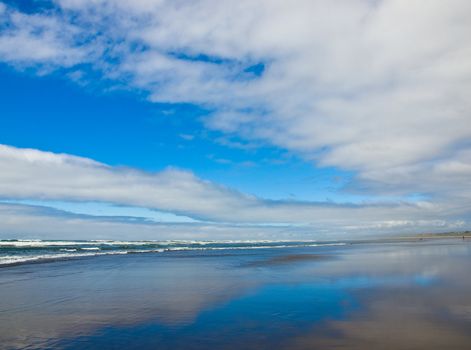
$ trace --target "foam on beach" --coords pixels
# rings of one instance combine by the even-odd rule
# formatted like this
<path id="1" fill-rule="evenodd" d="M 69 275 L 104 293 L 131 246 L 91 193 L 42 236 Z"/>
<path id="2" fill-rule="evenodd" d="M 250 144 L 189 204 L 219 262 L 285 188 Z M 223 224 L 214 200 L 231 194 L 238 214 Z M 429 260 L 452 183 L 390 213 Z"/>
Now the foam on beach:
<path id="1" fill-rule="evenodd" d="M 197 251 L 259 249 L 275 249 L 297 247 L 315 247 L 345 245 L 345 242 L 325 242 L 309 241 L 253 240 L 245 241 L 241 240 L 221 241 L 128 241 L 97 240 L 83 241 L 76 240 L 72 241 L 62 240 L 0 240 L 0 266 L 21 264 L 34 262 L 58 260 L 107 255 L 130 254 L 157 253 L 177 251 Z"/>

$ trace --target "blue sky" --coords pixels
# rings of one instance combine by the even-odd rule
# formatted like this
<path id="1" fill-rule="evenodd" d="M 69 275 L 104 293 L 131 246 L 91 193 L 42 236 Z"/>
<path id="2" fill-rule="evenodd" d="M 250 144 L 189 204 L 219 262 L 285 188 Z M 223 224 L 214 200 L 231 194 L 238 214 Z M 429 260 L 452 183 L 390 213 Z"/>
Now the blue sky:
<path id="1" fill-rule="evenodd" d="M 108 0 L 99 3 L 79 0 L 11 1 L 0 1 L 0 145 L 0 202 L 0 217 L 15 218 L 0 227 L 0 237 L 45 237 L 67 225 L 64 235 L 89 238 L 113 230 L 129 238 L 191 237 L 227 238 L 260 236 L 305 238 L 459 230 L 470 228 L 468 203 L 471 174 L 469 79 L 471 72 L 469 57 L 471 27 L 464 15 L 470 8 L 466 1 L 452 0 L 446 7 L 439 1 L 391 1 L 298 1 L 291 5 L 275 1 L 184 1 L 178 6 L 170 1 L 141 0 L 131 4 Z M 145 225 L 132 226 L 135 219 L 145 219 Z M 172 227 L 152 226 L 164 222 Z M 41 222 L 42 230 L 31 222 Z"/>
<path id="2" fill-rule="evenodd" d="M 302 200 L 355 200 L 364 196 L 349 194 L 338 190 L 349 180 L 349 172 L 330 167 L 319 168 L 286 150 L 260 143 L 252 143 L 215 131 L 205 130 L 200 120 L 208 111 L 191 104 L 170 104 L 150 103 L 137 93 L 129 91 L 104 91 L 91 87 L 81 88 L 63 78 L 57 73 L 50 76 L 39 77 L 24 72 L 20 73 L 4 65 L 0 71 L 1 101 L 2 111 L 0 143 L 25 148 L 34 148 L 57 153 L 67 153 L 89 158 L 111 165 L 133 167 L 148 171 L 158 171 L 170 166 L 191 170 L 200 177 L 269 199 L 295 198 Z"/>

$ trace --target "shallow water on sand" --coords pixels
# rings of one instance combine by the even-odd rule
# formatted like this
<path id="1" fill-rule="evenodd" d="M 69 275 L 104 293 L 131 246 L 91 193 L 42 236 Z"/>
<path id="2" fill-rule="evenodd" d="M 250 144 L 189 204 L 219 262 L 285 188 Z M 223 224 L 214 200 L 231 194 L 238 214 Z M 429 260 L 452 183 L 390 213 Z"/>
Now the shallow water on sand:
<path id="1" fill-rule="evenodd" d="M 102 349 L 106 348 L 145 349 L 316 349 L 471 349 L 471 242 L 459 240 L 429 240 L 417 242 L 356 244 L 344 246 L 293 247 L 265 250 L 174 251 L 139 255 L 112 255 L 55 262 L 7 267 L 0 269 L 0 348 L 17 348 Z"/>

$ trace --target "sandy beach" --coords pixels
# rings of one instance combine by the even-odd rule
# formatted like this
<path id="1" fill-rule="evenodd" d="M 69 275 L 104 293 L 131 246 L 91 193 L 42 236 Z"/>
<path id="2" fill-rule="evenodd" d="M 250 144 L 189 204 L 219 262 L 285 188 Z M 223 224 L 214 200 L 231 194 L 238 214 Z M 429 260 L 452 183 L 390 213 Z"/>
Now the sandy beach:
<path id="1" fill-rule="evenodd" d="M 417 242 L 363 243 L 340 246 L 305 247 L 226 251 L 190 251 L 86 257 L 78 259 L 5 267 L 0 270 L 0 342 L 5 349 L 92 349 L 115 348 L 140 349 L 328 349 L 332 348 L 353 349 L 468 349 L 471 342 L 471 283 L 468 277 L 471 266 L 471 242 L 457 239 L 435 239 Z"/>

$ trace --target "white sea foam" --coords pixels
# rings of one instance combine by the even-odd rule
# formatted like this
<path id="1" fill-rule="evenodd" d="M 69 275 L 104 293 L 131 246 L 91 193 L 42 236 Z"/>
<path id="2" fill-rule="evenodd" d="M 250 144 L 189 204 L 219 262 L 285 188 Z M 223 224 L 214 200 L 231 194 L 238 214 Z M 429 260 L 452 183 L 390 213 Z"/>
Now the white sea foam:
<path id="1" fill-rule="evenodd" d="M 33 247 L 66 246 L 89 245 L 96 245 L 96 242 L 84 241 L 52 241 L 30 240 L 20 240 L 16 241 L 0 241 L 0 246 L 23 247 Z"/>
<path id="2" fill-rule="evenodd" d="M 59 241 L 51 240 L 40 240 L 34 239 L 28 240 L 0 240 L 0 247 L 4 246 L 23 247 L 36 247 L 59 246 L 90 245 L 153 245 L 157 244 L 162 245 L 173 245 L 178 244 L 199 245 L 222 244 L 260 244 L 267 243 L 265 244 L 278 243 L 297 243 L 301 241 L 285 240 L 209 240 L 205 241 L 189 240 L 167 240 L 161 241 L 155 240 L 133 241 L 98 240 L 80 241 L 70 240 L 72 241 L 64 240 Z M 304 243 L 313 243 L 318 241 L 312 240 L 305 240 Z"/>
<path id="3" fill-rule="evenodd" d="M 341 246 L 347 244 L 343 242 L 328 242 L 324 243 L 312 241 L 253 240 L 249 241 L 140 241 L 54 241 L 28 240 L 17 240 L 15 241 L 0 241 L 0 265 L 7 265 L 24 263 L 37 261 L 54 260 L 92 256 L 126 254 L 157 253 L 177 251 L 212 251 L 235 250 L 264 249 L 307 247 L 336 246 Z M 17 247 L 16 254 L 12 254 L 15 250 Z M 3 255 L 1 248 L 5 249 Z"/>
<path id="4" fill-rule="evenodd" d="M 105 255 L 118 255 L 127 254 L 127 251 L 112 251 L 114 252 L 98 253 L 64 253 L 54 254 L 32 255 L 9 255 L 0 257 L 0 265 L 9 265 L 30 262 L 42 261 L 61 260 L 73 258 L 77 258 L 94 256 Z"/>

